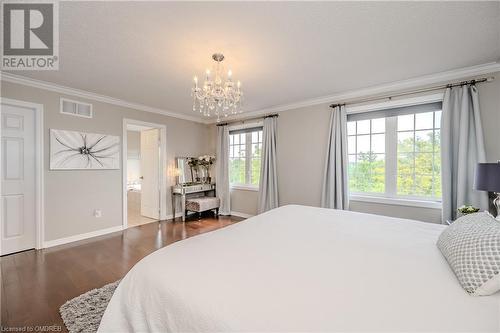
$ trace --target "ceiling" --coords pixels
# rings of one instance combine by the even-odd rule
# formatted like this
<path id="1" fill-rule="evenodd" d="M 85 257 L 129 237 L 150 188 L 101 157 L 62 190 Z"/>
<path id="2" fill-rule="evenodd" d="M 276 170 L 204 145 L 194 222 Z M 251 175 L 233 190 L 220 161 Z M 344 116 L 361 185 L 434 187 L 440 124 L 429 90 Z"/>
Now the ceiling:
<path id="1" fill-rule="evenodd" d="M 203 76 L 204 69 L 212 65 L 211 54 L 217 51 L 224 52 L 226 68 L 232 68 L 234 78 L 242 81 L 245 96 L 243 110 L 253 111 L 433 73 L 500 60 L 500 2 L 219 2 L 66 2 L 60 2 L 60 71 L 17 71 L 13 73 L 177 113 L 196 116 L 192 109 L 191 87 L 193 75 Z"/>

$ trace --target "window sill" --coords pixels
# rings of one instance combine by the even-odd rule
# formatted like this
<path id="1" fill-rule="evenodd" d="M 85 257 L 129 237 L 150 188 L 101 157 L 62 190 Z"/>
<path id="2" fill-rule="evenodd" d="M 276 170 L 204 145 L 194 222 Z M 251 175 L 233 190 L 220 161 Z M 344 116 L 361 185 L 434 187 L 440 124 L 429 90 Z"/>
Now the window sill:
<path id="1" fill-rule="evenodd" d="M 381 197 L 365 195 L 351 195 L 350 198 L 351 201 L 364 202 L 385 204 L 415 207 L 437 209 L 442 209 L 442 203 L 438 201 L 411 199 L 395 198 Z"/>
<path id="2" fill-rule="evenodd" d="M 230 185 L 230 189 L 233 190 L 238 190 L 253 191 L 257 192 L 259 191 L 259 187 L 258 186 L 250 185 L 245 185 L 241 184 L 243 185 Z"/>

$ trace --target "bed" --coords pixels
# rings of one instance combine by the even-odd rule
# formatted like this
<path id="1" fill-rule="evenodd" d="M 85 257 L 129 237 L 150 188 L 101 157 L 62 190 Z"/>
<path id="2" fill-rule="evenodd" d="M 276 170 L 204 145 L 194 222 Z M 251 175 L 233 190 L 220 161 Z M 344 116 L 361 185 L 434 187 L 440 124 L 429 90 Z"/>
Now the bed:
<path id="1" fill-rule="evenodd" d="M 436 246 L 436 240 L 445 226 L 408 220 L 352 212 L 293 205 L 287 205 L 228 227 L 179 242 L 155 252 L 143 259 L 127 274 L 118 287 L 104 314 L 99 332 L 326 332 L 406 332 L 411 331 L 454 332 L 500 332 L 500 294 L 482 297 L 469 296 L 461 287 L 452 271 Z"/>

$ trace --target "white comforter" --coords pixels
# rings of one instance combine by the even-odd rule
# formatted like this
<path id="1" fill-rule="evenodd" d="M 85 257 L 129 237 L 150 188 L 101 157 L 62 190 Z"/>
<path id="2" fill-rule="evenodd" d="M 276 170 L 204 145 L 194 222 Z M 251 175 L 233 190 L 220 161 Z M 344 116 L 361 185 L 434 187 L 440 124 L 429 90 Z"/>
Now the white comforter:
<path id="1" fill-rule="evenodd" d="M 254 332 L 371 331 L 500 332 L 500 295 L 481 297 L 469 296 L 462 288 L 435 244 L 444 226 L 407 220 L 350 212 L 299 206 L 285 206 L 223 229 L 187 239 L 157 251 L 140 261 L 124 278 L 117 289 L 103 317 L 99 332 L 223 332 L 250 331 Z"/>

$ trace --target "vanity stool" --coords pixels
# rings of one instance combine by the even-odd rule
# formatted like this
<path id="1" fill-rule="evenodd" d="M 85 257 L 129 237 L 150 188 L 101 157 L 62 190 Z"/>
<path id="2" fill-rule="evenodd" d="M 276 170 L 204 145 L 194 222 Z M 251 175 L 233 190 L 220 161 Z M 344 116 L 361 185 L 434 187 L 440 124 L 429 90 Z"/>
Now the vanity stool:
<path id="1" fill-rule="evenodd" d="M 220 199 L 216 197 L 205 196 L 203 197 L 191 198 L 186 201 L 186 206 L 185 204 L 186 212 L 189 211 L 197 212 L 200 219 L 202 212 L 210 210 L 215 210 L 216 217 L 219 215 Z"/>

